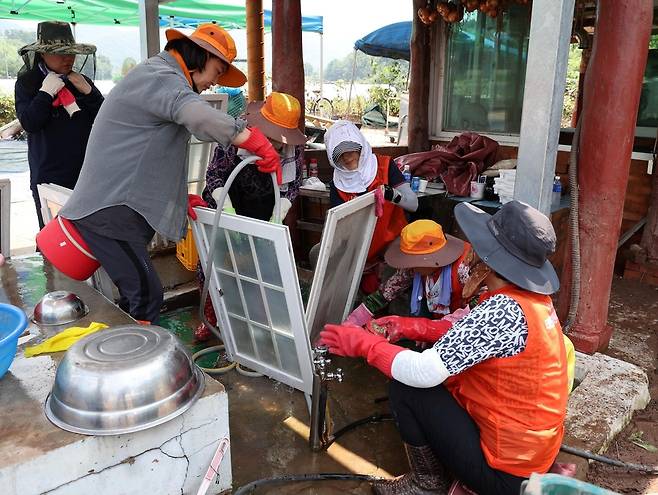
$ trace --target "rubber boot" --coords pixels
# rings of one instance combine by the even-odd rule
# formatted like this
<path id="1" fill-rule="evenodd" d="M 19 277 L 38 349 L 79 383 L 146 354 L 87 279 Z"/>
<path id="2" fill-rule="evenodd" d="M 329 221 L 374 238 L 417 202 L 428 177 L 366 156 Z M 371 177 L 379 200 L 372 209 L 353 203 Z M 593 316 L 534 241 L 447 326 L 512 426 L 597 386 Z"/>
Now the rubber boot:
<path id="1" fill-rule="evenodd" d="M 414 495 L 437 494 L 446 495 L 450 486 L 450 480 L 444 468 L 429 446 L 421 446 L 417 447 L 405 444 L 405 448 L 411 470 L 410 472 L 393 480 L 386 480 L 374 482 L 372 488 L 375 495 Z"/>

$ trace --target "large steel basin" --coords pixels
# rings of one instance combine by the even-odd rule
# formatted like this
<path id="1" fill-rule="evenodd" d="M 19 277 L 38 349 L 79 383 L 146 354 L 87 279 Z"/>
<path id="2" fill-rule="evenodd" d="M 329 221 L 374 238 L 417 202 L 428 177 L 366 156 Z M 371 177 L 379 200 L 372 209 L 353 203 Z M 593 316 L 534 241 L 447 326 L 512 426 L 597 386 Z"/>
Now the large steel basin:
<path id="1" fill-rule="evenodd" d="M 45 411 L 49 421 L 66 430 L 87 435 L 110 435 L 134 432 L 161 424 L 179 415 L 189 408 L 203 392 L 204 376 L 180 341 L 168 331 L 156 326 L 124 325 L 96 332 L 82 339 L 70 348 L 59 365 L 52 390 L 46 401 Z"/>

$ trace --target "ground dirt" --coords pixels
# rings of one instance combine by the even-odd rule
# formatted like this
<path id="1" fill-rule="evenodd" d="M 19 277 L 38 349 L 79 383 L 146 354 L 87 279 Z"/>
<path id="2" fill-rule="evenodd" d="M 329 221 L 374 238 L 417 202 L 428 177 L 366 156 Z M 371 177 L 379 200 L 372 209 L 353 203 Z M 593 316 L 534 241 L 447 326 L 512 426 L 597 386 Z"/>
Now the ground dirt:
<path id="1" fill-rule="evenodd" d="M 616 278 L 613 283 L 610 305 L 609 321 L 614 329 L 611 345 L 606 354 L 635 364 L 644 369 L 648 376 L 650 394 L 652 398 L 645 410 L 636 412 L 631 422 L 616 438 L 608 449 L 606 455 L 626 462 L 658 466 L 658 372 L 656 368 L 656 361 L 658 354 L 658 288 L 637 282 Z M 600 464 L 595 462 L 590 467 L 587 481 L 620 493 L 641 494 L 658 494 L 658 475 L 650 475 Z M 655 446 L 657 451 L 650 452 L 632 442 L 639 438 L 649 446 Z"/>

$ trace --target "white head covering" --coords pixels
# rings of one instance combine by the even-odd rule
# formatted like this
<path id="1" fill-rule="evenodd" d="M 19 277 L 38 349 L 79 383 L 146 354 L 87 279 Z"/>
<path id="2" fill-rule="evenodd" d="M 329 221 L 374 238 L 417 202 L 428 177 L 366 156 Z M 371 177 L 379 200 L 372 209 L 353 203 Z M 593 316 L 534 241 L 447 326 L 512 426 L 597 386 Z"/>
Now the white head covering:
<path id="1" fill-rule="evenodd" d="M 327 131 L 324 138 L 329 163 L 334 169 L 333 179 L 335 187 L 343 192 L 352 193 L 358 193 L 365 192 L 376 176 L 377 172 L 377 158 L 372 152 L 370 145 L 355 125 L 351 122 L 343 120 L 338 120 Z M 340 165 L 334 162 L 333 157 L 334 149 L 341 143 L 346 141 L 357 143 L 361 146 L 361 150 L 358 168 L 353 171 L 347 170 Z"/>

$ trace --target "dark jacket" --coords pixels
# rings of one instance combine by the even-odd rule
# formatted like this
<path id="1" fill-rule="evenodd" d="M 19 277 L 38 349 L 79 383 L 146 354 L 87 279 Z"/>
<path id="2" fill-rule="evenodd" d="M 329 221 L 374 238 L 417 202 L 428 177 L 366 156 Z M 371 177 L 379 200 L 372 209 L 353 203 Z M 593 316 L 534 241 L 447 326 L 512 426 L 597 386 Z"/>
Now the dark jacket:
<path id="1" fill-rule="evenodd" d="M 53 98 L 49 94 L 39 91 L 45 76 L 37 66 L 18 78 L 15 87 L 15 103 L 17 116 L 28 137 L 28 155 L 32 190 L 40 183 L 53 183 L 72 189 L 75 185 L 83 163 L 87 143 L 93 122 L 104 99 L 100 92 L 89 78 L 85 78 L 92 88 L 90 94 L 84 95 L 75 88 L 71 82 L 65 80 L 65 86 L 72 92 L 81 111 L 70 116 L 62 106 L 52 107 Z"/>

